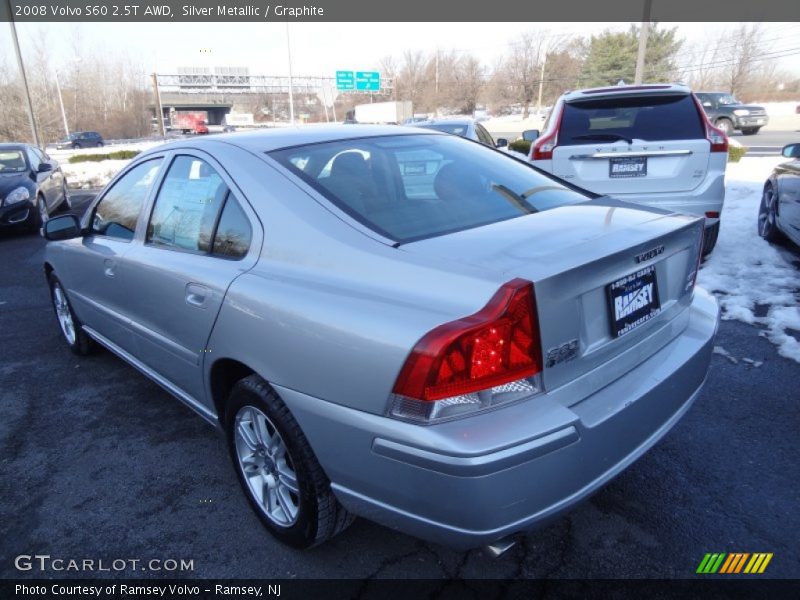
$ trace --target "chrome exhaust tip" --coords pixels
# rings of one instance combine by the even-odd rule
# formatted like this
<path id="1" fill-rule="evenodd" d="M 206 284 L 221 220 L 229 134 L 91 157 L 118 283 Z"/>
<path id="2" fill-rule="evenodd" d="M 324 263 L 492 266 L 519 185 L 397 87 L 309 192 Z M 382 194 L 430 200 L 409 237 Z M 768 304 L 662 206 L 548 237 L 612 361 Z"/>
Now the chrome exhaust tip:
<path id="1" fill-rule="evenodd" d="M 515 545 L 516 541 L 509 537 L 497 541 L 484 547 L 485 552 L 492 558 L 497 558 L 503 554 Z"/>

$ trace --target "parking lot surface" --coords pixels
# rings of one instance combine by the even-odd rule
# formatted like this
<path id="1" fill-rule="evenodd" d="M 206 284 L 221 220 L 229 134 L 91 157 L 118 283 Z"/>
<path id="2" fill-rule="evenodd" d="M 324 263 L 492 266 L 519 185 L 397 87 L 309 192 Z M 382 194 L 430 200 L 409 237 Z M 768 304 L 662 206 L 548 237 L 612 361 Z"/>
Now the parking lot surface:
<path id="1" fill-rule="evenodd" d="M 499 559 L 490 559 L 484 551 L 454 552 L 361 520 L 326 545 L 303 553 L 279 545 L 264 531 L 239 488 L 220 434 L 150 381 L 107 351 L 82 359 L 70 353 L 61 338 L 41 268 L 44 242 L 41 237 L 0 231 L 0 466 L 1 577 L 88 576 L 79 572 L 18 572 L 13 558 L 21 554 L 46 554 L 67 559 L 192 559 L 192 572 L 122 571 L 119 576 L 423 578 L 692 577 L 706 552 L 774 552 L 765 576 L 800 578 L 800 484 L 797 437 L 800 426 L 800 365 L 779 356 L 754 326 L 723 320 L 717 342 L 731 357 L 715 354 L 704 391 L 688 414 L 661 442 L 614 481 L 576 509 L 527 536 Z M 76 196 L 77 211 L 89 199 Z M 741 359 L 763 362 L 758 368 Z"/>

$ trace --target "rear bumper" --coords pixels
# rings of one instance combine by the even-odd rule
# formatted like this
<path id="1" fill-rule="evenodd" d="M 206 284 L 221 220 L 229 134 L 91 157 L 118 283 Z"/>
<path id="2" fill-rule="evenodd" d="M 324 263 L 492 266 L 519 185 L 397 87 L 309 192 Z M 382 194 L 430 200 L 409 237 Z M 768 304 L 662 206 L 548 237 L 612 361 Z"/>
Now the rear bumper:
<path id="1" fill-rule="evenodd" d="M 706 228 L 719 221 L 719 217 L 708 217 L 707 213 L 721 214 L 724 203 L 725 192 L 724 167 L 715 175 L 711 176 L 699 187 L 689 192 L 659 193 L 635 194 L 615 193 L 610 195 L 623 201 L 653 207 L 678 213 L 700 216 L 706 218 Z"/>
<path id="2" fill-rule="evenodd" d="M 465 550 L 532 528 L 564 511 L 608 482 L 665 435 L 689 408 L 703 385 L 710 360 L 719 314 L 715 299 L 698 288 L 690 310 L 689 325 L 681 334 L 621 378 L 584 399 L 569 398 L 570 385 L 488 413 L 426 428 L 336 405 L 284 388 L 276 387 L 305 432 L 340 501 L 354 513 L 415 536 Z"/>

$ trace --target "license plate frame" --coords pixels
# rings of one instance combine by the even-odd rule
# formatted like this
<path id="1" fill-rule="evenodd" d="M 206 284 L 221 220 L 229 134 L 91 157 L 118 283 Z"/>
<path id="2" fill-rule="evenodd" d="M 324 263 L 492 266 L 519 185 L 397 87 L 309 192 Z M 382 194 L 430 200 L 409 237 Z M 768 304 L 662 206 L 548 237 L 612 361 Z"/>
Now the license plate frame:
<path id="1" fill-rule="evenodd" d="M 609 159 L 609 178 L 615 179 L 620 178 L 635 178 L 647 176 L 647 157 L 643 156 L 636 156 L 632 157 L 615 157 Z"/>
<path id="2" fill-rule="evenodd" d="M 611 333 L 613 338 L 618 338 L 631 332 L 656 316 L 662 311 L 658 289 L 655 265 L 649 265 L 608 284 L 606 288 Z"/>

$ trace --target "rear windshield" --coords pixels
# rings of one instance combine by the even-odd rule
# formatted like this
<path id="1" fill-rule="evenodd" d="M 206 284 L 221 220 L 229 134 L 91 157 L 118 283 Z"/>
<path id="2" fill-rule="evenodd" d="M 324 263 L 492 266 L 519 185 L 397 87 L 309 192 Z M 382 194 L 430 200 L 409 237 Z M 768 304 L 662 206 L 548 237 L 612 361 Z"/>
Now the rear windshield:
<path id="1" fill-rule="evenodd" d="M 664 95 L 658 96 L 615 98 L 602 98 L 585 101 L 565 103 L 563 119 L 558 134 L 558 145 L 578 145 L 625 140 L 667 141 L 672 140 L 705 139 L 705 131 L 693 99 L 690 95 Z"/>
<path id="2" fill-rule="evenodd" d="M 378 233 L 400 243 L 426 238 L 497 222 L 565 205 L 586 201 L 589 197 L 572 190 L 525 164 L 490 148 L 455 136 L 420 134 L 353 139 L 295 147 L 271 152 L 270 156 L 308 183 L 337 206 Z"/>
<path id="3" fill-rule="evenodd" d="M 13 173 L 22 172 L 27 170 L 27 163 L 23 153 L 21 150 L 0 150 L 0 172 L 5 173 Z"/>

